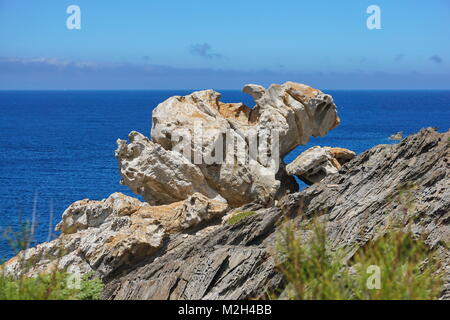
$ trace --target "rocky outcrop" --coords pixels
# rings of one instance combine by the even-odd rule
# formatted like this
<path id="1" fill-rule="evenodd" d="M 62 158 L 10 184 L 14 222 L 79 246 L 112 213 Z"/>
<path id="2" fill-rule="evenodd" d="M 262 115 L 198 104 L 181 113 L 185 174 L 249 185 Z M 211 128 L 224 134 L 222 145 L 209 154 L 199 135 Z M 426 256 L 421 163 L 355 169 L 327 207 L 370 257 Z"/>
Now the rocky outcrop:
<path id="1" fill-rule="evenodd" d="M 352 151 L 340 148 L 318 147 L 309 149 L 287 166 L 280 160 L 295 147 L 308 141 L 310 136 L 323 136 L 339 123 L 333 98 L 307 86 L 288 82 L 282 85 L 273 85 L 266 89 L 257 85 L 246 85 L 243 91 L 253 96 L 256 106 L 251 109 L 240 103 L 227 104 L 219 101 L 220 94 L 211 90 L 195 92 L 185 97 L 173 97 L 160 104 L 153 112 L 152 140 L 136 132 L 130 133 L 128 142 L 119 139 L 116 153 L 123 184 L 144 198 L 145 202 L 116 192 L 102 201 L 80 200 L 68 207 L 56 228 L 62 232 L 57 239 L 26 250 L 4 264 L 1 269 L 12 275 L 33 275 L 55 269 L 81 273 L 94 272 L 105 284 L 103 299 L 245 299 L 262 297 L 268 292 L 279 292 L 285 285 L 274 260 L 279 226 L 291 219 L 301 234 L 311 232 L 305 225 L 315 217 L 324 222 L 330 243 L 335 248 L 347 248 L 349 258 L 361 247 L 381 233 L 391 221 L 410 222 L 414 234 L 425 238 L 428 246 L 435 249 L 449 275 L 442 296 L 450 299 L 450 255 L 448 249 L 450 241 L 450 132 L 439 133 L 432 129 L 426 129 L 395 144 L 377 146 L 357 156 Z M 292 174 L 313 185 L 300 192 L 294 192 L 296 185 Z M 224 162 L 215 162 L 222 156 L 226 157 Z M 219 139 L 225 136 L 225 144 Z"/>
<path id="2" fill-rule="evenodd" d="M 341 166 L 351 160 L 356 154 L 352 151 L 347 149 L 341 148 L 321 147 L 317 146 L 309 149 L 300 154 L 295 160 L 286 166 L 287 175 L 295 175 L 301 179 L 301 180 L 310 185 L 319 182 L 328 175 L 338 173 Z"/>
<path id="3" fill-rule="evenodd" d="M 155 255 L 164 245 L 171 233 L 186 231 L 215 219 L 220 220 L 227 210 L 228 206 L 222 202 L 211 200 L 199 193 L 194 194 L 184 201 L 173 203 L 169 205 L 153 206 L 120 193 L 115 193 L 106 199 L 101 201 L 83 200 L 73 203 L 63 214 L 62 220 L 55 229 L 62 231 L 61 236 L 53 241 L 41 244 L 22 252 L 16 257 L 5 263 L 5 269 L 9 274 L 18 275 L 23 273 L 32 276 L 55 268 L 73 273 L 82 273 L 93 272 L 100 278 L 105 278 L 127 266 L 131 267 L 143 259 Z"/>
<path id="4" fill-rule="evenodd" d="M 134 198 L 126 196 L 121 193 L 114 193 L 106 199 L 101 201 L 98 201 L 86 199 L 77 201 L 69 206 L 62 214 L 62 221 L 56 225 L 55 230 L 60 231 L 64 234 L 71 234 L 89 228 L 97 228 L 105 222 L 109 216 L 129 216 L 136 212 L 140 208 L 149 205 Z"/>
<path id="5" fill-rule="evenodd" d="M 112 299 L 246 299 L 263 294 L 265 289 L 279 287 L 282 282 L 282 277 L 276 272 L 270 251 L 271 241 L 268 236 L 274 232 L 275 224 L 281 217 L 281 211 L 275 207 L 271 209 L 259 209 L 256 214 L 234 225 L 217 225 L 207 230 L 185 237 L 181 235 L 176 235 L 171 238 L 165 253 L 154 259 L 150 258 L 121 278 L 114 279 L 106 286 L 103 298 Z"/>
<path id="6" fill-rule="evenodd" d="M 257 106 L 251 109 L 241 103 L 224 103 L 220 101 L 220 94 L 212 90 L 199 91 L 183 97 L 177 96 L 168 99 L 160 104 L 153 110 L 152 119 L 151 141 L 135 131 L 130 134 L 129 144 L 119 139 L 116 154 L 119 164 L 123 184 L 152 204 L 166 204 L 184 199 L 195 192 L 199 192 L 210 198 L 218 200 L 224 199 L 230 206 L 237 207 L 253 201 L 268 204 L 290 192 L 296 191 L 298 187 L 294 179 L 286 174 L 284 165 L 281 159 L 298 145 L 307 143 L 310 137 L 322 136 L 339 124 L 335 104 L 330 96 L 308 86 L 295 83 L 288 82 L 282 85 L 272 85 L 267 89 L 257 85 L 246 85 L 243 91 L 253 96 Z"/>
<path id="7" fill-rule="evenodd" d="M 276 207 L 265 209 L 253 203 L 239 209 L 243 211 L 254 210 L 255 214 L 233 225 L 224 224 L 213 226 L 194 235 L 173 235 L 167 246 L 157 259 L 149 258 L 138 266 L 125 270 L 123 275 L 108 282 L 103 294 L 103 298 L 114 299 L 246 299 L 261 296 L 268 291 L 283 287 L 282 277 L 275 270 L 273 258 L 274 246 L 277 235 L 276 226 L 287 218 L 296 220 L 301 232 L 308 232 L 300 224 L 316 216 L 326 224 L 328 236 L 334 247 L 358 248 L 377 235 L 391 219 L 413 221 L 412 230 L 426 238 L 426 243 L 438 251 L 447 270 L 450 265 L 450 256 L 445 244 L 450 243 L 450 189 L 448 185 L 450 170 L 450 132 L 440 134 L 431 129 L 426 129 L 394 145 L 381 145 L 361 154 L 342 167 L 339 175 L 330 175 L 324 178 L 320 184 L 315 184 L 301 192 L 291 194 L 283 198 Z M 449 276 L 443 296 L 450 295 L 450 269 Z"/>
<path id="8" fill-rule="evenodd" d="M 412 223 L 411 228 L 415 235 L 423 237 L 429 247 L 437 252 L 447 273 L 447 277 L 442 298 L 450 298 L 450 255 L 447 247 L 450 242 L 450 189 L 448 184 L 450 172 L 450 132 L 442 134 L 430 129 L 425 129 L 398 144 L 377 146 L 361 154 L 342 166 L 338 174 L 328 175 L 322 181 L 302 191 L 284 196 L 276 205 L 268 208 L 259 203 L 251 203 L 229 211 L 227 205 L 220 201 L 212 200 L 200 193 L 195 193 L 186 200 L 159 206 L 152 206 L 119 193 L 114 194 L 102 201 L 81 200 L 70 206 L 63 214 L 63 221 L 57 226 L 63 233 L 58 239 L 24 251 L 3 266 L 6 271 L 15 275 L 26 273 L 32 275 L 57 268 L 75 272 L 87 273 L 92 271 L 104 281 L 103 299 L 246 299 L 264 296 L 268 292 L 278 292 L 284 288 L 283 278 L 277 271 L 274 259 L 279 226 L 287 219 L 293 220 L 299 231 L 305 235 L 309 232 L 308 221 L 316 218 L 325 223 L 328 237 L 332 246 L 349 250 L 348 259 L 359 248 L 381 233 L 392 220 Z M 233 224 L 229 223 L 227 218 L 243 211 L 254 211 L 251 215 Z"/>

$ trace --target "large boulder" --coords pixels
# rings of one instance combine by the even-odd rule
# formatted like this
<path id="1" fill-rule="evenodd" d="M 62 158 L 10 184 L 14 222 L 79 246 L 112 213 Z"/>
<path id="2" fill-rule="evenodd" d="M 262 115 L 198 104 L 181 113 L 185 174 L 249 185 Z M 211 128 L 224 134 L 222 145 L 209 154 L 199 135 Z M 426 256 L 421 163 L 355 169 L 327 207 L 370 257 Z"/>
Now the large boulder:
<path id="1" fill-rule="evenodd" d="M 139 194 L 149 203 L 155 205 L 166 204 L 186 199 L 188 196 L 198 192 L 210 198 L 225 201 L 216 191 L 209 186 L 204 175 L 198 167 L 178 153 L 170 150 L 166 150 L 160 145 L 151 141 L 140 133 L 134 131 L 129 134 L 129 143 L 120 139 L 117 141 L 118 147 L 115 154 L 119 162 L 120 171 L 122 178 L 121 183 L 128 186 L 134 193 Z"/>
<path id="2" fill-rule="evenodd" d="M 342 165 L 354 158 L 356 154 L 352 151 L 347 149 L 315 146 L 301 153 L 293 162 L 289 163 L 286 167 L 287 174 L 291 175 L 295 175 L 304 182 L 310 185 L 319 182 L 328 175 L 338 173 L 338 172 Z"/>
<path id="3" fill-rule="evenodd" d="M 153 110 L 152 119 L 151 141 L 134 132 L 130 136 L 130 143 L 118 140 L 119 147 L 116 152 L 122 177 L 122 183 L 130 187 L 132 191 L 143 196 L 146 201 L 153 204 L 165 204 L 184 199 L 196 191 L 216 200 L 224 199 L 230 206 L 237 207 L 253 201 L 269 204 L 290 192 L 296 191 L 298 187 L 294 179 L 286 174 L 284 164 L 281 159 L 297 146 L 308 143 L 310 137 L 322 136 L 339 124 L 336 108 L 331 97 L 316 89 L 296 83 L 288 82 L 282 85 L 272 85 L 267 89 L 257 85 L 246 85 L 243 90 L 254 98 L 256 104 L 252 109 L 240 103 L 224 103 L 220 101 L 220 94 L 212 90 L 198 91 L 186 96 L 174 96 L 161 103 Z"/>

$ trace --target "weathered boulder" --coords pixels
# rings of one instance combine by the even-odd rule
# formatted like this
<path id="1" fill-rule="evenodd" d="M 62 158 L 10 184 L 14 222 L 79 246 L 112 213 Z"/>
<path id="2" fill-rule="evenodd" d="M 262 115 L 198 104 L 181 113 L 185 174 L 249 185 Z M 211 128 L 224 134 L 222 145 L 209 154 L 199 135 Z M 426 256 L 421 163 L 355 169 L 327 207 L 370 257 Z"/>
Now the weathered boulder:
<path id="1" fill-rule="evenodd" d="M 310 185 L 319 182 L 328 175 L 338 173 L 338 172 L 342 165 L 351 160 L 356 154 L 352 151 L 347 149 L 315 146 L 303 152 L 292 162 L 286 166 L 287 174 L 298 176 L 301 180 Z"/>
<path id="2" fill-rule="evenodd" d="M 335 105 L 331 96 L 324 93 L 317 89 L 312 88 L 306 85 L 292 82 L 287 82 L 281 85 L 273 84 L 267 89 L 263 88 L 262 86 L 251 84 L 244 86 L 243 92 L 250 94 L 255 99 L 256 105 L 253 109 L 258 114 L 256 123 L 257 131 L 275 130 L 279 132 L 280 140 L 279 152 L 282 158 L 297 146 L 306 144 L 309 140 L 311 136 L 316 137 L 323 137 L 331 130 L 337 126 L 340 122 Z"/>
<path id="3" fill-rule="evenodd" d="M 119 139 L 116 153 L 122 177 L 122 182 L 134 192 L 143 196 L 146 201 L 153 204 L 165 204 L 181 200 L 196 192 L 201 193 L 212 199 L 224 199 L 234 208 L 253 201 L 267 204 L 298 188 L 294 179 L 286 174 L 284 164 L 281 159 L 296 146 L 307 143 L 311 136 L 323 136 L 340 123 L 332 97 L 305 85 L 288 82 L 282 85 L 271 85 L 267 90 L 258 85 L 246 85 L 243 90 L 254 97 L 257 106 L 251 109 L 241 103 L 224 103 L 219 101 L 220 94 L 212 90 L 199 91 L 183 97 L 174 96 L 161 103 L 153 110 L 152 119 L 151 141 L 134 132 L 130 134 L 130 145 Z"/>
<path id="4" fill-rule="evenodd" d="M 197 192 L 184 201 L 161 206 L 151 206 L 136 199 L 119 193 L 115 193 L 106 199 L 100 201 L 88 200 L 83 200 L 75 202 L 64 212 L 62 221 L 55 227 L 62 232 L 59 238 L 54 240 L 23 251 L 17 256 L 5 263 L 5 271 L 13 275 L 26 274 L 31 276 L 55 269 L 66 270 L 73 273 L 80 273 L 95 272 L 101 279 L 110 276 L 122 268 L 131 266 L 146 258 L 155 254 L 160 250 L 170 234 L 193 228 L 216 218 L 220 220 L 229 207 L 222 202 L 209 199 Z"/>
<path id="5" fill-rule="evenodd" d="M 144 203 L 135 198 L 129 197 L 121 193 L 117 192 L 108 197 L 107 199 L 100 201 L 86 199 L 77 201 L 70 205 L 62 214 L 62 221 L 56 225 L 55 230 L 60 231 L 65 234 L 70 234 L 92 227 L 98 227 L 104 223 L 107 218 L 111 215 L 117 216 L 130 215 L 137 211 L 141 207 L 150 205 Z"/>
<path id="6" fill-rule="evenodd" d="M 166 205 L 156 206 L 148 206 L 140 208 L 135 215 L 144 218 L 153 218 L 160 222 L 169 233 L 178 232 L 199 226 L 203 224 L 222 217 L 228 210 L 228 205 L 220 201 L 212 200 L 199 193 L 195 193 L 189 197 L 184 201 L 177 202 Z"/>
<path id="7" fill-rule="evenodd" d="M 225 201 L 218 193 L 209 186 L 204 175 L 198 167 L 193 164 L 179 153 L 165 149 L 160 145 L 151 141 L 140 133 L 134 131 L 129 134 L 129 145 L 123 140 L 117 140 L 118 147 L 115 154 L 119 162 L 120 171 L 122 178 L 121 183 L 128 186 L 134 193 L 139 194 L 149 203 L 155 205 L 170 203 L 186 199 L 190 195 L 199 192 L 210 198 Z"/>
<path id="8" fill-rule="evenodd" d="M 138 266 L 124 271 L 123 275 L 107 282 L 102 297 L 110 299 L 247 299 L 263 296 L 267 291 L 276 290 L 284 286 L 282 276 L 276 271 L 273 256 L 277 235 L 277 226 L 286 218 L 293 219 L 301 232 L 311 232 L 305 225 L 312 218 L 318 218 L 325 223 L 328 237 L 333 246 L 357 249 L 378 235 L 389 221 L 407 219 L 413 222 L 412 229 L 416 235 L 424 236 L 428 245 L 437 250 L 449 275 L 444 288 L 443 297 L 450 298 L 450 255 L 447 248 L 450 241 L 450 190 L 448 183 L 450 176 L 450 132 L 440 134 L 431 129 L 425 129 L 398 144 L 377 146 L 354 158 L 351 164 L 343 167 L 338 175 L 330 175 L 324 178 L 320 184 L 315 184 L 301 192 L 291 194 L 281 199 L 277 207 L 262 209 L 256 205 L 247 205 L 238 210 L 246 211 L 253 210 L 255 214 L 233 225 L 224 224 L 212 226 L 197 233 L 188 235 L 174 234 L 165 249 L 155 259 L 150 257 Z"/>
<path id="9" fill-rule="evenodd" d="M 353 159 L 356 155 L 356 153 L 355 152 L 348 149 L 337 147 L 325 147 L 330 153 L 332 158 L 336 159 L 340 166 L 341 166 L 346 163 Z M 338 168 L 340 169 L 339 165 Z"/>

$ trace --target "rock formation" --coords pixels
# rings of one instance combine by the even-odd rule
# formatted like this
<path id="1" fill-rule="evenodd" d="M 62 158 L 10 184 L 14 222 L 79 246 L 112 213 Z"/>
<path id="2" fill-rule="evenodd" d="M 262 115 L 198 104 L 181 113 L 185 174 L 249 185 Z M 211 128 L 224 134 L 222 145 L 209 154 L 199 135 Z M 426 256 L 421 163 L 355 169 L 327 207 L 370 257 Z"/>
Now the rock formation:
<path id="1" fill-rule="evenodd" d="M 268 89 L 255 85 L 246 85 L 243 91 L 252 95 L 257 104 L 252 110 L 242 104 L 227 104 L 219 101 L 220 95 L 212 90 L 200 91 L 184 97 L 172 97 L 158 106 L 153 113 L 152 141 L 136 131 L 129 134 L 129 142 L 119 140 L 116 152 L 123 183 L 136 193 L 142 195 L 146 203 L 117 192 L 102 201 L 86 200 L 77 201 L 67 208 L 56 228 L 62 232 L 57 239 L 23 251 L 0 267 L 9 274 L 32 276 L 55 268 L 80 273 L 92 272 L 104 281 L 103 299 L 241 299 L 258 298 L 272 290 L 282 290 L 285 284 L 275 265 L 274 258 L 278 228 L 287 219 L 292 220 L 302 234 L 310 232 L 304 225 L 314 217 L 325 223 L 328 237 L 333 248 L 346 248 L 350 250 L 348 258 L 359 248 L 380 234 L 389 221 L 412 221 L 413 232 L 424 237 L 428 246 L 436 250 L 449 275 L 442 296 L 450 299 L 450 255 L 447 247 L 450 242 L 450 132 L 439 133 L 432 129 L 426 129 L 395 144 L 377 146 L 357 156 L 353 152 L 341 148 L 317 147 L 307 150 L 286 167 L 280 159 L 298 145 L 306 143 L 310 136 L 323 136 L 339 123 L 331 97 L 304 85 L 287 82 L 282 85 L 272 85 Z M 291 193 L 295 188 L 293 177 L 288 175 L 297 175 L 305 181 L 314 184 L 301 192 Z M 245 218 L 230 225 L 229 218 L 244 212 L 253 211 Z M 218 162 L 210 161 L 222 152 L 233 161 Z M 219 141 L 222 135 L 235 142 L 231 148 Z M 256 152 L 251 142 L 257 136 Z M 203 134 L 193 134 L 199 129 L 198 120 Z M 237 161 L 243 152 L 245 162 Z"/>
<path id="2" fill-rule="evenodd" d="M 122 177 L 122 183 L 130 187 L 133 192 L 142 195 L 145 200 L 152 204 L 166 204 L 184 199 L 195 192 L 199 192 L 212 199 L 220 200 L 224 199 L 230 206 L 235 207 L 254 201 L 267 204 L 298 188 L 293 178 L 286 175 L 285 166 L 281 160 L 285 155 L 299 145 L 306 144 L 311 136 L 322 136 L 339 124 L 335 104 L 330 96 L 308 86 L 295 83 L 289 82 L 282 85 L 272 85 L 267 89 L 257 85 L 246 85 L 243 90 L 254 98 L 256 105 L 251 109 L 241 103 L 224 103 L 219 101 L 220 94 L 212 90 L 199 91 L 183 97 L 174 96 L 161 103 L 153 110 L 152 119 L 151 141 L 135 131 L 130 134 L 129 144 L 119 139 L 116 153 Z"/>
<path id="3" fill-rule="evenodd" d="M 283 288 L 282 277 L 275 271 L 273 258 L 274 246 L 277 233 L 276 226 L 287 216 L 298 222 L 318 217 L 326 223 L 328 236 L 332 244 L 337 247 L 345 246 L 358 248 L 377 235 L 377 231 L 391 219 L 414 218 L 413 231 L 426 237 L 426 243 L 438 251 L 449 275 L 442 295 L 450 299 L 450 255 L 445 245 L 450 242 L 450 189 L 448 183 L 450 176 L 450 132 L 441 135 L 430 128 L 404 139 L 400 144 L 377 146 L 361 154 L 342 167 L 339 175 L 330 175 L 324 178 L 320 184 L 315 184 L 303 191 L 285 196 L 276 207 L 264 208 L 252 203 L 238 210 L 244 211 L 253 210 L 257 213 L 234 225 L 217 225 L 194 237 L 185 238 L 181 235 L 174 235 L 164 253 L 154 260 L 150 257 L 138 267 L 131 269 L 124 275 L 108 282 L 103 294 L 103 298 L 114 299 L 247 299 L 264 295 L 266 290 Z"/>
<path id="4" fill-rule="evenodd" d="M 317 146 L 309 149 L 300 154 L 295 160 L 286 166 L 287 175 L 295 175 L 301 179 L 301 180 L 310 185 L 319 182 L 328 175 L 337 173 L 343 164 L 351 160 L 356 155 L 353 151 L 342 148 L 321 147 Z"/>
<path id="5" fill-rule="evenodd" d="M 61 222 L 57 225 L 56 229 L 62 232 L 60 237 L 50 242 L 40 244 L 35 247 L 22 252 L 17 256 L 5 263 L 6 272 L 16 275 L 23 273 L 32 276 L 56 268 L 74 273 L 81 273 L 94 272 L 98 277 L 103 278 L 107 277 L 121 268 L 134 265 L 143 259 L 156 254 L 170 234 L 187 230 L 214 219 L 220 219 L 227 210 L 227 205 L 222 202 L 211 200 L 197 192 L 184 201 L 173 203 L 169 205 L 153 206 L 120 193 L 115 193 L 106 199 L 101 201 L 85 200 L 77 201 L 67 208 L 63 214 Z"/>
<path id="6" fill-rule="evenodd" d="M 151 204 L 166 204 L 186 199 L 186 197 L 198 192 L 212 199 L 224 200 L 221 196 L 209 186 L 203 174 L 200 169 L 178 153 L 165 149 L 160 145 L 151 141 L 140 133 L 132 131 L 129 135 L 129 145 L 123 140 L 117 140 L 118 147 L 116 151 L 116 156 L 119 162 L 120 171 L 122 178 L 121 182 L 129 187 L 134 193 L 142 195 L 145 200 Z"/>

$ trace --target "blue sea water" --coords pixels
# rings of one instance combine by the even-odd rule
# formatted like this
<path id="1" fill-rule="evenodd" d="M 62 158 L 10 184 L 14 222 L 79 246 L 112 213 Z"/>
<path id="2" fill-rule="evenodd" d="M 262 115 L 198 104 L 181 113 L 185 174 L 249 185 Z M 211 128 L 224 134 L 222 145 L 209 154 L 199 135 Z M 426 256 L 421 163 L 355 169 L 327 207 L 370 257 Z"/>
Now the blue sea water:
<path id="1" fill-rule="evenodd" d="M 86 198 L 102 199 L 117 191 L 132 195 L 127 188 L 119 184 L 120 177 L 114 153 L 117 138 L 125 139 L 130 131 L 134 130 L 150 135 L 152 109 L 167 98 L 174 95 L 186 95 L 189 91 L 0 91 L 0 229 L 4 230 L 11 227 L 17 229 L 21 220 L 31 220 L 32 210 L 36 207 L 37 226 L 35 236 L 37 242 L 47 241 L 49 226 L 54 226 L 59 220 L 64 209 L 74 201 Z M 450 124 L 450 91 L 325 91 L 333 95 L 342 124 L 323 138 L 313 138 L 308 145 L 300 147 L 286 157 L 286 162 L 290 162 L 302 151 L 314 145 L 340 146 L 360 153 L 378 144 L 394 143 L 387 138 L 392 134 L 402 130 L 406 134 L 414 133 L 426 126 L 436 127 L 441 131 L 448 131 Z M 253 107 L 252 98 L 238 91 L 222 91 L 222 102 L 243 102 Z M 3 238 L 0 242 L 0 258 L 9 258 L 13 253 Z"/>

